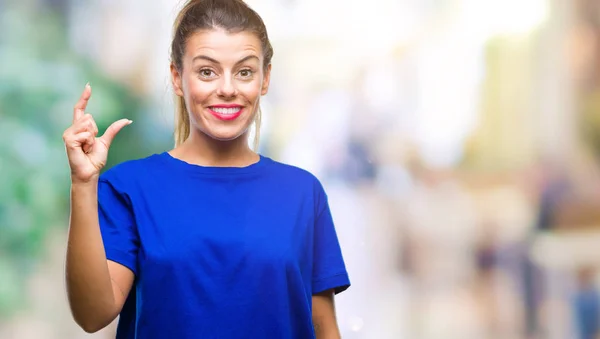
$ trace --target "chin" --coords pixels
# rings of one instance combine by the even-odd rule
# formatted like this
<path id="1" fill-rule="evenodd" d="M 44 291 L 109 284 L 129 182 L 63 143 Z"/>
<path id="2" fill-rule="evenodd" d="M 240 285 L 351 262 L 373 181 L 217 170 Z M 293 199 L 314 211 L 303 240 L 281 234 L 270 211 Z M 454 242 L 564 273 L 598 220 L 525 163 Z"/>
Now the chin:
<path id="1" fill-rule="evenodd" d="M 193 124 L 197 131 L 214 140 L 225 142 L 233 141 L 247 136 L 251 125 L 251 121 L 239 119 L 240 120 L 223 123 L 210 121 L 209 119 L 202 119 L 206 122 L 202 124 Z"/>
<path id="2" fill-rule="evenodd" d="M 243 130 L 229 131 L 207 131 L 204 133 L 213 139 L 220 141 L 226 142 L 236 140 L 245 136 L 246 136 L 248 128 Z"/>

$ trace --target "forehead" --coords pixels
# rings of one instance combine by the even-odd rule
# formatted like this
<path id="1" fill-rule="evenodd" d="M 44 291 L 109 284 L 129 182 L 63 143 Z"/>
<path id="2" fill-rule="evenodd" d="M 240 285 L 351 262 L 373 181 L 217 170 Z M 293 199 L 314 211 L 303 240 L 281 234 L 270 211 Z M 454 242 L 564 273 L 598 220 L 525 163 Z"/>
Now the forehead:
<path id="1" fill-rule="evenodd" d="M 192 58 L 198 55 L 205 55 L 221 61 L 233 60 L 234 62 L 248 55 L 253 54 L 262 59 L 262 52 L 260 40 L 253 33 L 244 31 L 235 33 L 229 33 L 221 29 L 214 29 L 201 31 L 195 33 L 189 37 L 186 43 L 186 56 Z"/>

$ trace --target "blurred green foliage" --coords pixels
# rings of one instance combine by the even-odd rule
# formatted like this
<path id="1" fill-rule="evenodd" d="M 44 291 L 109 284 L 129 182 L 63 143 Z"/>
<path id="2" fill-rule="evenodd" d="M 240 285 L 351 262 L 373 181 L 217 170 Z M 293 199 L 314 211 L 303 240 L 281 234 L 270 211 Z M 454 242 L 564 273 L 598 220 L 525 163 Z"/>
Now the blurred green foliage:
<path id="1" fill-rule="evenodd" d="M 72 108 L 88 80 L 93 84 L 94 95 L 89 107 L 95 116 L 101 133 L 113 121 L 122 117 L 124 112 L 135 121 L 137 116 L 146 114 L 143 100 L 135 95 L 126 87 L 106 77 L 89 61 L 75 54 L 68 46 L 66 19 L 58 10 L 16 1 L 10 4 L 0 4 L 0 32 L 9 33 L 0 35 L 0 126 L 0 230 L 0 318 L 9 316 L 18 309 L 27 305 L 26 280 L 36 266 L 43 252 L 44 239 L 52 229 L 68 227 L 69 190 L 69 170 L 61 135 L 71 122 Z M 145 142 L 140 128 L 134 123 L 119 134 L 110 152 L 108 168 L 114 164 L 129 159 L 144 156 L 153 151 L 153 147 L 164 140 Z M 101 100 L 101 104 L 93 104 L 93 99 Z"/>

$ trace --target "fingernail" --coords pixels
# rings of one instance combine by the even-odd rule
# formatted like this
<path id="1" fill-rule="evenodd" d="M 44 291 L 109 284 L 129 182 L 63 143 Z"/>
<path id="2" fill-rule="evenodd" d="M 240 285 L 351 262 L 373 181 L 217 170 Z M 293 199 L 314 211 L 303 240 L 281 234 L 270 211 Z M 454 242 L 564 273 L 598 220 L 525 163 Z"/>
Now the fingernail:
<path id="1" fill-rule="evenodd" d="M 89 82 L 87 82 L 85 86 L 86 88 L 90 88 L 91 86 Z"/>
<path id="2" fill-rule="evenodd" d="M 128 120 L 128 124 L 131 124 L 133 121 L 132 120 Z"/>

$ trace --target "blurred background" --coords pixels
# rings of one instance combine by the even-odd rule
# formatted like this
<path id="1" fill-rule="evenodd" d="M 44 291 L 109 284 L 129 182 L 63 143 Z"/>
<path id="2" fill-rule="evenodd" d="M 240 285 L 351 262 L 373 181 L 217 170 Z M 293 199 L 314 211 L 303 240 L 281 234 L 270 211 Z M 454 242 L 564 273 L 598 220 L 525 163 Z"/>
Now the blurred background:
<path id="1" fill-rule="evenodd" d="M 260 153 L 311 171 L 321 179 L 327 190 L 353 286 L 336 299 L 339 324 L 344 338 L 478 339 L 599 338 L 600 308 L 598 269 L 600 257 L 600 0 L 247 0 L 265 20 L 275 50 L 271 88 L 262 103 L 264 116 Z M 0 0 L 0 339 L 114 338 L 114 325 L 90 336 L 76 326 L 68 311 L 63 274 L 68 215 L 69 172 L 61 134 L 70 123 L 73 106 L 88 80 L 95 91 L 87 110 L 94 115 L 102 132 L 113 121 L 126 116 L 135 122 L 120 133 L 111 149 L 108 166 L 172 148 L 173 108 L 168 73 L 171 26 L 181 2 L 177 0 L 82 1 L 66 0 Z"/>

